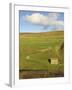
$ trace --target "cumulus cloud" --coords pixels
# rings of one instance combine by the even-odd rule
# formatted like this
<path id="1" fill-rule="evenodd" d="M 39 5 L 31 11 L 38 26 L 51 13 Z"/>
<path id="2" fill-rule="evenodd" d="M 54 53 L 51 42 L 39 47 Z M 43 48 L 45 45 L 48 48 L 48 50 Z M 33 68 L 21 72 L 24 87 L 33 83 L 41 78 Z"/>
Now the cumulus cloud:
<path id="1" fill-rule="evenodd" d="M 48 25 L 58 26 L 57 27 L 59 26 L 59 30 L 61 26 L 62 28 L 64 24 L 64 22 L 60 20 L 58 20 L 58 18 L 60 14 L 58 13 L 48 13 L 48 15 L 44 15 L 39 13 L 33 13 L 35 14 L 28 15 L 24 17 L 26 21 L 34 24 L 43 25 L 45 29 L 46 29 Z"/>

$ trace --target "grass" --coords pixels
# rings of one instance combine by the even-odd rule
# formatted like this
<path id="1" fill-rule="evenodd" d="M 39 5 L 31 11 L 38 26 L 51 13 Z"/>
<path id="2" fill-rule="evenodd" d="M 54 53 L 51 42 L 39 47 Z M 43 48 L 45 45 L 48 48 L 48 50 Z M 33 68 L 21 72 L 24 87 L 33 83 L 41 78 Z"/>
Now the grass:
<path id="1" fill-rule="evenodd" d="M 63 57 L 64 56 L 60 54 L 62 53 L 63 55 L 63 51 L 60 50 L 60 47 L 61 45 L 64 41 L 64 32 L 62 31 L 53 31 L 55 32 L 35 33 L 20 33 L 19 42 L 19 70 L 26 70 L 24 71 L 29 70 L 48 70 L 48 75 L 50 71 L 50 73 L 51 73 L 60 72 L 58 73 L 62 72 L 62 73 L 64 72 L 64 68 L 63 61 L 64 63 Z M 56 65 L 50 64 L 48 63 L 48 59 L 50 58 L 58 58 L 59 62 L 60 63 Z M 26 58 L 29 57 L 28 59 Z M 50 76 L 52 76 L 51 74 Z M 54 74 L 53 76 L 55 76 Z M 21 74 L 20 75 L 21 77 Z"/>

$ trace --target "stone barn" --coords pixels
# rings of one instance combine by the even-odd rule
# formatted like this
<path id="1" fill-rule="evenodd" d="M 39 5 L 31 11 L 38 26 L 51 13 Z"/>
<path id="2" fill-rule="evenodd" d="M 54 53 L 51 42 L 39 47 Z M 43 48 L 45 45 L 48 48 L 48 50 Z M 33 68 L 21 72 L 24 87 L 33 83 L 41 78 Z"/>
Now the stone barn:
<path id="1" fill-rule="evenodd" d="M 48 58 L 48 63 L 53 64 L 58 64 L 58 58 L 50 58 L 49 60 Z"/>

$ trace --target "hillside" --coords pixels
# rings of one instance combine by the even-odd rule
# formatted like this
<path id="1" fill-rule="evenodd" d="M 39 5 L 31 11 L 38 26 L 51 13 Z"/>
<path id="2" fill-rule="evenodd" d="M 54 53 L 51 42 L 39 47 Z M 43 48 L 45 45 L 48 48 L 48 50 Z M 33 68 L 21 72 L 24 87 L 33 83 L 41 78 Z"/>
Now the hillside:
<path id="1" fill-rule="evenodd" d="M 23 37 L 21 36 L 25 37 L 29 37 L 34 36 L 35 37 L 44 35 L 42 36 L 63 36 L 64 35 L 64 31 L 53 31 L 51 32 L 46 32 L 34 33 L 20 33 L 20 37 Z"/>
<path id="2" fill-rule="evenodd" d="M 19 70 L 24 70 L 22 71 L 31 70 L 47 70 L 51 72 L 55 72 L 59 73 L 61 70 L 62 74 L 63 76 L 63 69 L 64 71 L 63 67 L 64 61 L 64 55 L 63 57 L 64 53 L 64 45 L 63 47 L 64 43 L 63 45 L 64 41 L 64 32 L 62 31 L 53 31 L 55 32 L 50 32 L 34 33 L 20 33 L 19 42 Z M 48 59 L 52 59 L 50 58 L 57 58 L 58 60 L 58 65 L 52 65 L 48 63 Z"/>

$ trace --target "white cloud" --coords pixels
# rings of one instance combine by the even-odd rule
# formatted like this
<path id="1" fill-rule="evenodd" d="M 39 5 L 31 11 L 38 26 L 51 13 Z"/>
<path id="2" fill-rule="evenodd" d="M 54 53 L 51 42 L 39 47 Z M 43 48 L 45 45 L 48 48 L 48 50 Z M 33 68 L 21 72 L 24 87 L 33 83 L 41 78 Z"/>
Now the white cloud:
<path id="1" fill-rule="evenodd" d="M 64 27 L 62 25 L 58 25 L 57 27 L 56 25 L 56 29 L 57 31 L 64 30 Z"/>
<path id="2" fill-rule="evenodd" d="M 59 26 L 63 26 L 64 24 L 64 22 L 60 20 L 58 20 L 58 16 L 61 14 L 55 13 L 49 13 L 48 15 L 44 15 L 39 13 L 35 13 L 31 15 L 28 15 L 24 17 L 26 21 L 31 23 L 45 26 L 52 25 L 58 26 L 59 24 Z M 59 28 L 60 28 L 61 27 L 59 27 Z"/>
<path id="3" fill-rule="evenodd" d="M 26 16 L 25 19 L 27 21 L 35 24 L 44 24 L 45 22 L 46 25 L 47 21 L 48 18 L 47 17 L 41 14 L 37 13 L 33 14 L 29 16 Z M 44 22 L 44 23 L 43 23 L 43 22 Z"/>

